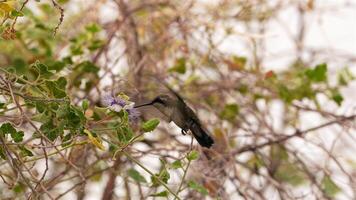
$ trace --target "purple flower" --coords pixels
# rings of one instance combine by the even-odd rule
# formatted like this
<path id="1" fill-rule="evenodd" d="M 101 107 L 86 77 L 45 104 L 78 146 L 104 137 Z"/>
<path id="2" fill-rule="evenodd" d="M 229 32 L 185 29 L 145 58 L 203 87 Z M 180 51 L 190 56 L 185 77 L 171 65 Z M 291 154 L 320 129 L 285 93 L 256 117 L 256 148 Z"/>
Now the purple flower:
<path id="1" fill-rule="evenodd" d="M 139 119 L 140 113 L 137 109 L 133 108 L 128 109 L 126 111 L 128 112 L 129 118 L 130 121 L 135 122 Z"/>
<path id="2" fill-rule="evenodd" d="M 118 98 L 114 98 L 112 102 L 109 103 L 111 103 L 110 106 L 112 106 L 116 104 L 122 106 L 120 107 L 124 107 L 126 104 L 127 103 L 123 100 Z"/>
<path id="3" fill-rule="evenodd" d="M 102 99 L 102 103 L 106 106 L 112 106 L 116 104 L 117 104 L 123 107 L 126 105 L 126 101 L 118 97 L 114 97 L 111 95 L 104 95 L 104 97 Z"/>
<path id="4" fill-rule="evenodd" d="M 111 110 L 118 112 L 120 112 L 126 105 L 127 107 L 127 102 L 123 99 L 119 97 L 114 97 L 110 95 L 105 95 L 102 99 L 102 103 L 106 106 Z"/>
<path id="5" fill-rule="evenodd" d="M 111 95 L 104 95 L 104 98 L 103 96 L 102 101 L 103 105 L 107 106 L 110 110 L 112 110 L 116 112 L 121 112 L 119 111 L 123 110 L 127 111 L 129 116 L 129 120 L 133 122 L 137 121 L 140 115 L 139 111 L 138 110 L 134 108 L 134 102 L 131 102 L 120 97 L 121 96 L 114 97 Z"/>

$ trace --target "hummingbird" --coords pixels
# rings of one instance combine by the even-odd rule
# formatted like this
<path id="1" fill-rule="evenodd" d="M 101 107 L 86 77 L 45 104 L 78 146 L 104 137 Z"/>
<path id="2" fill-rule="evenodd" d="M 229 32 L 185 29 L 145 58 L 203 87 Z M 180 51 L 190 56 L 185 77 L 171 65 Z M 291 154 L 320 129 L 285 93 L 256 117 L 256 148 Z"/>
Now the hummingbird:
<path id="1" fill-rule="evenodd" d="M 153 106 L 163 114 L 167 118 L 169 122 L 173 121 L 177 126 L 181 128 L 182 135 L 185 135 L 190 130 L 194 137 L 198 142 L 201 146 L 209 148 L 214 144 L 214 140 L 212 138 L 208 133 L 203 127 L 199 119 L 192 109 L 187 105 L 181 96 L 170 88 L 168 88 L 174 95 L 163 94 L 156 96 L 151 102 L 135 106 L 135 108 L 146 106 Z"/>

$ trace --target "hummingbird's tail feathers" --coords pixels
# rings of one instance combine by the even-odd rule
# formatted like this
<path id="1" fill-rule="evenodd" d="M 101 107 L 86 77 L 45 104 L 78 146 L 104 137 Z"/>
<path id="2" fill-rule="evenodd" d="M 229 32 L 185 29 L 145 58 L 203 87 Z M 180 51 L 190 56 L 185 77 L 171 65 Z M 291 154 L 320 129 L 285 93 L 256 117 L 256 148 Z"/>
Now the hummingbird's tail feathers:
<path id="1" fill-rule="evenodd" d="M 200 145 L 204 147 L 210 148 L 214 143 L 214 141 L 211 136 L 210 137 L 207 133 L 199 124 L 193 123 L 190 128 L 191 131 L 193 135 Z"/>

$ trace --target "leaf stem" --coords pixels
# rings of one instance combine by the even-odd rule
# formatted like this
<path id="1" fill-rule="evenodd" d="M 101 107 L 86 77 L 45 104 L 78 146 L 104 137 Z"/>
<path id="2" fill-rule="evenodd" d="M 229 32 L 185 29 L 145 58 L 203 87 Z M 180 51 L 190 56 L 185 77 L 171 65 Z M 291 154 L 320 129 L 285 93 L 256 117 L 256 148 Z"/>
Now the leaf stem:
<path id="1" fill-rule="evenodd" d="M 183 176 L 179 186 L 176 193 L 178 195 L 181 191 L 181 189 L 182 187 L 186 176 L 190 165 L 191 164 L 191 160 L 189 159 L 187 159 L 188 161 L 186 168 L 184 170 Z M 191 139 L 191 143 L 189 152 L 187 153 L 186 158 L 189 155 L 192 150 L 193 136 Z M 175 200 L 177 198 L 173 199 Z"/>

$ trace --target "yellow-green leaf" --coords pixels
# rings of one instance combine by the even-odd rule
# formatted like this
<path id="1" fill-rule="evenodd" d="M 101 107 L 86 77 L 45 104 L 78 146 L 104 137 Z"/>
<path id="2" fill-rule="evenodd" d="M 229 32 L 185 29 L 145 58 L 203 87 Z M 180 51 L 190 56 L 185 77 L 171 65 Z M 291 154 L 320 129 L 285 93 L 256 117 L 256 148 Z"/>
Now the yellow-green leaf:
<path id="1" fill-rule="evenodd" d="M 191 181 L 188 182 L 188 187 L 204 195 L 208 195 L 208 192 L 206 188 L 201 185 L 202 184 L 196 183 L 197 182 L 191 180 Z"/>
<path id="2" fill-rule="evenodd" d="M 16 17 L 20 17 L 24 16 L 23 12 L 15 10 L 12 10 L 11 15 L 11 16 Z"/>
<path id="3" fill-rule="evenodd" d="M 236 104 L 226 104 L 224 108 L 220 113 L 220 117 L 223 119 L 230 121 L 233 121 L 237 116 L 239 112 L 239 106 Z"/>
<path id="4" fill-rule="evenodd" d="M 303 171 L 300 169 L 294 164 L 287 161 L 282 161 L 282 163 L 278 168 L 274 176 L 275 176 L 275 179 L 281 182 L 285 182 L 288 183 L 293 186 L 298 186 L 304 184 L 306 180 Z"/>
<path id="5" fill-rule="evenodd" d="M 156 197 L 167 197 L 169 193 L 167 193 L 169 192 L 165 190 L 161 192 L 159 192 L 151 195 L 149 196 Z"/>
<path id="6" fill-rule="evenodd" d="M 142 125 L 142 129 L 146 132 L 148 132 L 152 131 L 157 127 L 160 122 L 158 119 L 152 119 L 146 122 Z"/>
<path id="7" fill-rule="evenodd" d="M 177 160 L 175 161 L 171 164 L 171 167 L 174 169 L 182 168 L 183 166 L 181 161 L 179 160 Z"/>
<path id="8" fill-rule="evenodd" d="M 324 178 L 322 180 L 322 186 L 323 190 L 327 196 L 332 198 L 333 197 L 338 193 L 341 191 L 340 187 L 332 180 L 330 176 L 324 176 Z"/>
<path id="9" fill-rule="evenodd" d="M 192 151 L 188 154 L 187 159 L 191 161 L 194 160 L 198 159 L 199 157 L 199 153 L 196 151 L 194 150 Z"/>
<path id="10" fill-rule="evenodd" d="M 105 150 L 105 148 L 102 143 L 101 139 L 98 137 L 94 137 L 90 131 L 86 129 L 85 128 L 84 133 L 86 133 L 88 136 L 88 138 L 91 143 L 101 150 Z"/>
<path id="11" fill-rule="evenodd" d="M 174 66 L 169 69 L 169 72 L 176 72 L 182 74 L 184 74 L 186 71 L 186 59 L 182 57 L 182 58 L 177 59 Z"/>
<path id="12" fill-rule="evenodd" d="M 137 170 L 133 169 L 129 169 L 127 172 L 128 176 L 129 176 L 133 179 L 138 182 L 146 183 L 147 182 L 146 180 Z"/>

